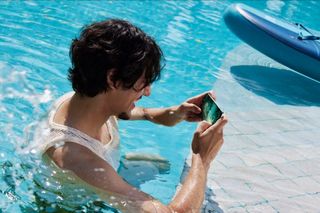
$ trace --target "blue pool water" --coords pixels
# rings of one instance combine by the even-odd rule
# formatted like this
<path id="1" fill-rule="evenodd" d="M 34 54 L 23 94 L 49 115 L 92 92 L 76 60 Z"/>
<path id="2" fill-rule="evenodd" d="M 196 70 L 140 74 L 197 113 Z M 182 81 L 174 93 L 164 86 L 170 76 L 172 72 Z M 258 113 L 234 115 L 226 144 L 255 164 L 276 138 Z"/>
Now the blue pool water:
<path id="1" fill-rule="evenodd" d="M 227 53 L 242 42 L 229 31 L 223 22 L 222 15 L 227 6 L 236 1 L 120 1 L 100 2 L 78 1 L 24 1 L 0 1 L 0 139 L 0 163 L 1 167 L 0 194 L 0 209 L 5 212 L 23 212 L 36 210 L 33 194 L 34 184 L 31 180 L 37 169 L 37 164 L 32 162 L 22 151 L 33 139 L 32 130 L 36 127 L 38 122 L 45 117 L 48 109 L 55 99 L 72 88 L 66 78 L 67 70 L 69 66 L 68 50 L 71 39 L 75 37 L 83 25 L 108 18 L 121 18 L 126 19 L 137 25 L 157 40 L 163 50 L 166 60 L 166 66 L 163 71 L 161 80 L 153 84 L 151 96 L 140 101 L 139 106 L 158 107 L 175 105 L 192 96 L 210 89 L 216 80 L 224 78 L 220 67 Z M 169 203 L 179 182 L 184 160 L 188 155 L 192 135 L 196 124 L 183 123 L 171 128 L 159 126 L 145 122 L 122 122 L 120 125 L 122 153 L 131 152 L 148 152 L 157 153 L 169 160 L 171 164 L 170 172 L 157 175 L 154 179 L 140 185 L 141 189 L 165 203 Z M 287 20 L 301 23 L 310 28 L 319 30 L 320 16 L 318 1 L 282 1 L 239 1 Z M 217 94 L 218 100 L 224 94 Z"/>

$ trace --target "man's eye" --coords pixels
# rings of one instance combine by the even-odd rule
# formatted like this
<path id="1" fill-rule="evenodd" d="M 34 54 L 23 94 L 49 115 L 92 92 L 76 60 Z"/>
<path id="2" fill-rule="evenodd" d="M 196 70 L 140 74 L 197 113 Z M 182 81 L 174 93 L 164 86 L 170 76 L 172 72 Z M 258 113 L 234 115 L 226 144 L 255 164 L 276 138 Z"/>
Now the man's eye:
<path id="1" fill-rule="evenodd" d="M 136 92 L 140 92 L 146 87 L 143 86 L 139 86 L 141 87 L 133 87 L 133 88 Z"/>
<path id="2" fill-rule="evenodd" d="M 142 83 L 142 87 L 141 85 L 139 90 L 142 90 L 148 86 L 148 85 L 144 83 L 143 85 Z"/>

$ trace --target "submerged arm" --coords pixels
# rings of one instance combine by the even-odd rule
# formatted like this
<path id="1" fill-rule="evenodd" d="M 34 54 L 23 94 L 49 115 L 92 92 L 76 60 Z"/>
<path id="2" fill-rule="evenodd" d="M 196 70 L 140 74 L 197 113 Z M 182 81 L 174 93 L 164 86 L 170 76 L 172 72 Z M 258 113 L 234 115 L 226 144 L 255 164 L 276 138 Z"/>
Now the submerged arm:
<path id="1" fill-rule="evenodd" d="M 119 209 L 123 212 L 179 212 L 183 213 L 188 212 L 198 212 L 201 207 L 204 197 L 207 173 L 209 166 L 210 165 L 205 163 L 203 159 L 199 153 L 192 155 L 192 163 L 190 171 L 185 180 L 181 188 L 169 205 L 165 205 L 151 196 L 135 188 L 124 181 L 108 163 L 95 154 L 90 150 L 78 144 L 70 142 L 66 142 L 63 146 L 58 148 L 52 147 L 45 154 L 56 163 L 60 168 L 71 171 L 85 183 L 98 193 L 100 197 L 108 202 L 113 204 L 113 207 Z"/>

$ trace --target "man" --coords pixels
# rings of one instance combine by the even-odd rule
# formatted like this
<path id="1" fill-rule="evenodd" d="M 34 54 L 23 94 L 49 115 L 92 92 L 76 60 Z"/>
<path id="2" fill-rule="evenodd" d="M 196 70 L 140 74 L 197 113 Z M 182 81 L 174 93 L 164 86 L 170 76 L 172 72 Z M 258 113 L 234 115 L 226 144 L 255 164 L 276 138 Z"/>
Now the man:
<path id="1" fill-rule="evenodd" d="M 91 187 L 104 199 L 123 212 L 197 212 L 201 207 L 204 197 L 207 175 L 211 163 L 218 152 L 223 142 L 223 128 L 227 121 L 226 117 L 222 117 L 218 122 L 212 125 L 204 121 L 200 122 L 194 134 L 192 145 L 192 164 L 189 172 L 181 188 L 168 206 L 164 205 L 149 195 L 133 187 L 123 180 L 116 172 L 119 165 L 119 139 L 117 129 L 117 118 L 133 120 L 148 120 L 155 123 L 168 126 L 172 126 L 184 120 L 189 121 L 201 121 L 201 110 L 200 106 L 205 93 L 189 99 L 180 105 L 167 108 L 149 109 L 136 107 L 134 103 L 144 96 L 149 96 L 151 92 L 151 84 L 160 77 L 162 52 L 154 40 L 138 28 L 126 21 L 113 19 L 93 24 L 83 29 L 79 38 L 73 40 L 70 50 L 72 65 L 69 71 L 69 78 L 75 92 L 66 94 L 57 101 L 50 115 L 49 122 L 51 131 L 49 136 L 42 146 L 44 157 L 55 163 L 61 169 L 70 171 Z"/>

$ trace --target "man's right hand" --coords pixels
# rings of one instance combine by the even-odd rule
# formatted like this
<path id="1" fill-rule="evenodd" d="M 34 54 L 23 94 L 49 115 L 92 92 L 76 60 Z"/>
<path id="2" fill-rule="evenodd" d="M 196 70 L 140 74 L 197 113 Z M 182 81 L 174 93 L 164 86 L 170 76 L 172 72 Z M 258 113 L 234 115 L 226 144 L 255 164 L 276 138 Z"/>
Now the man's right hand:
<path id="1" fill-rule="evenodd" d="M 194 154 L 199 154 L 206 169 L 208 170 L 210 166 L 210 164 L 215 157 L 219 151 L 223 143 L 223 129 L 226 123 L 227 123 L 227 119 L 225 115 L 223 115 L 215 124 L 211 125 L 207 122 L 205 121 L 200 122 L 194 134 L 193 140 L 192 143 L 192 149 Z"/>

